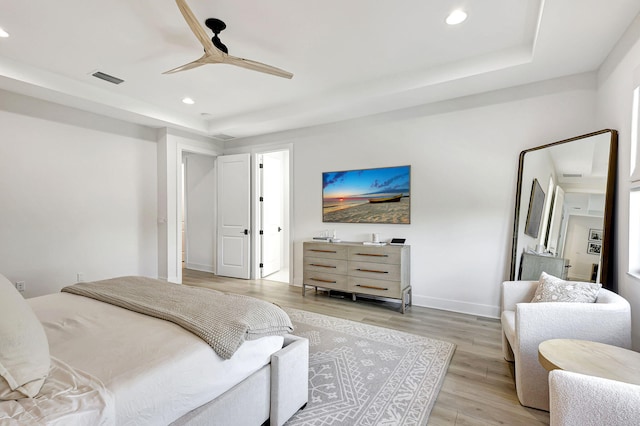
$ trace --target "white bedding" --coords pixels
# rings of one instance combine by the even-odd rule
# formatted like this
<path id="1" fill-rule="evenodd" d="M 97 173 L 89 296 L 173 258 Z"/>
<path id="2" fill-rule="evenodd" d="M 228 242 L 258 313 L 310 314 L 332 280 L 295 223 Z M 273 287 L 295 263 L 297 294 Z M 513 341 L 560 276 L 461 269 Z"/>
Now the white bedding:
<path id="1" fill-rule="evenodd" d="M 223 360 L 202 340 L 174 324 L 84 297 L 65 293 L 60 293 L 27 300 L 43 324 L 49 341 L 51 355 L 101 381 L 113 396 L 116 424 L 121 425 L 151 424 L 156 425 L 168 424 L 195 408 L 215 398 L 269 362 L 271 354 L 282 348 L 283 336 L 273 336 L 245 342 L 230 360 Z"/>
<path id="2" fill-rule="evenodd" d="M 85 373 L 74 369 L 52 356 L 49 375 L 38 395 L 34 398 L 25 398 L 17 400 L 0 402 L 0 424 L 4 426 L 40 426 L 44 424 L 54 426 L 64 426 L 72 424 L 95 425 L 115 425 L 115 417 L 113 397 L 100 381 Z"/>

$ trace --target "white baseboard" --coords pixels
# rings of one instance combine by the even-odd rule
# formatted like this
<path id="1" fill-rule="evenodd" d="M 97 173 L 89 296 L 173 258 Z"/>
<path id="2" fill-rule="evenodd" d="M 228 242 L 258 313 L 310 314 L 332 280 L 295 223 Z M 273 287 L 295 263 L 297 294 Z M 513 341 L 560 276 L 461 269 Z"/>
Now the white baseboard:
<path id="1" fill-rule="evenodd" d="M 500 318 L 500 307 L 452 300 L 435 298 L 417 295 L 413 294 L 412 301 L 414 305 L 424 307 L 438 309 L 460 313 L 498 319 Z"/>

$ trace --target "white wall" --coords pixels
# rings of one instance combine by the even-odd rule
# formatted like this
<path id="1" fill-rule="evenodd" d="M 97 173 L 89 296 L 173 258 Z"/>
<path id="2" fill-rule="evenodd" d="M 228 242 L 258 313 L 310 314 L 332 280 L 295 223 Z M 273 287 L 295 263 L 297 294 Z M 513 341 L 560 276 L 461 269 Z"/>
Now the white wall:
<path id="1" fill-rule="evenodd" d="M 599 75 L 599 86 L 597 102 L 597 115 L 599 126 L 613 128 L 619 130 L 619 148 L 617 209 L 615 220 L 617 242 L 616 246 L 617 256 L 617 273 L 619 293 L 632 304 L 632 332 L 634 349 L 640 350 L 640 280 L 628 274 L 629 266 L 629 220 L 638 221 L 638 217 L 629 217 L 629 206 L 631 135 L 632 92 L 640 83 L 640 17 L 637 17 L 601 68 Z M 637 246 L 640 242 L 634 241 L 633 244 Z"/>
<path id="2" fill-rule="evenodd" d="M 78 273 L 82 273 L 85 280 L 96 280 L 121 275 L 157 276 L 156 187 L 156 132 L 150 129 L 6 92 L 0 91 L 0 259 L 0 272 L 13 282 L 26 281 L 25 297 L 57 292 L 62 287 L 76 282 Z"/>
<path id="3" fill-rule="evenodd" d="M 496 317 L 499 312 L 500 283 L 507 278 L 509 269 L 518 155 L 524 149 L 594 131 L 595 107 L 595 79 L 591 74 L 573 77 L 507 90 L 330 125 L 231 142 L 235 149 L 256 149 L 251 145 L 277 142 L 294 144 L 293 171 L 294 283 L 302 282 L 302 242 L 327 228 L 336 228 L 339 239 L 355 241 L 368 240 L 371 232 L 379 232 L 382 238 L 405 237 L 412 248 L 411 274 L 415 304 Z M 323 224 L 321 214 L 321 173 L 327 171 L 405 165 L 412 165 L 411 225 Z"/>
<path id="4" fill-rule="evenodd" d="M 14 282 L 26 281 L 25 298 L 59 291 L 61 287 L 76 282 L 80 273 L 85 281 L 124 275 L 141 275 L 168 279 L 173 282 L 181 281 L 180 230 L 180 163 L 183 152 L 217 155 L 222 153 L 222 146 L 211 139 L 174 130 L 154 129 L 117 120 L 17 94 L 0 90 L 0 242 L 0 272 Z"/>

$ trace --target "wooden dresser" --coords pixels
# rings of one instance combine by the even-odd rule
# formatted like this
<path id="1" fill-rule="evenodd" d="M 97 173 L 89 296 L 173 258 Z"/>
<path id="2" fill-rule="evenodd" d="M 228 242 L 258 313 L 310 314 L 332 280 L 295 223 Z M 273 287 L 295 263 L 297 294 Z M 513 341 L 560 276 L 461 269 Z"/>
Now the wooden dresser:
<path id="1" fill-rule="evenodd" d="M 411 306 L 410 263 L 410 246 L 405 245 L 399 246 L 386 245 L 382 246 L 372 246 L 354 242 L 343 242 L 335 243 L 310 241 L 303 244 L 304 255 L 303 284 L 302 292 L 304 297 L 306 290 L 306 286 L 310 286 L 350 293 L 355 302 L 357 294 L 383 297 L 401 300 L 401 313 L 405 312 L 405 305 Z"/>

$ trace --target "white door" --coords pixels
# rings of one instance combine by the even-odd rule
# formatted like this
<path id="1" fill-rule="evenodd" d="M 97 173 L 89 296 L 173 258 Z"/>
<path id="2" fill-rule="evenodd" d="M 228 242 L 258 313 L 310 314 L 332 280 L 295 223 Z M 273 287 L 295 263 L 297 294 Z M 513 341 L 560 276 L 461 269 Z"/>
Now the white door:
<path id="1" fill-rule="evenodd" d="M 237 155 L 221 156 L 217 157 L 218 165 L 218 199 L 217 252 L 217 275 L 246 279 L 250 278 L 250 237 L 249 233 L 250 215 L 250 154 L 239 154 Z"/>
<path id="2" fill-rule="evenodd" d="M 262 175 L 261 184 L 262 196 L 261 209 L 262 239 L 261 237 L 262 268 L 261 277 L 265 277 L 281 270 L 282 263 L 283 239 L 284 234 L 282 229 L 284 220 L 283 208 L 284 202 L 284 179 L 283 168 L 284 166 L 281 152 L 267 153 L 262 156 Z"/>

